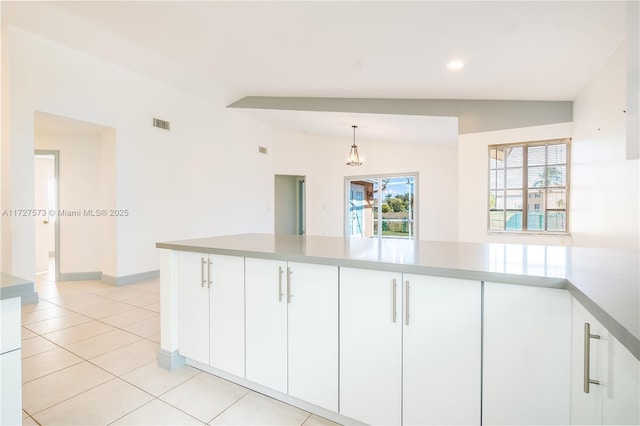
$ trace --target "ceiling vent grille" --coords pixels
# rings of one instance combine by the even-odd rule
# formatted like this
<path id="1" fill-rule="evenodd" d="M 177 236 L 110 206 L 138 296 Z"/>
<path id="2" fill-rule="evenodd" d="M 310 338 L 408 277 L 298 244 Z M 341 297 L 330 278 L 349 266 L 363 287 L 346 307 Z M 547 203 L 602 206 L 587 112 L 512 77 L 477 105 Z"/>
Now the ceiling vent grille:
<path id="1" fill-rule="evenodd" d="M 153 126 L 158 128 L 166 130 L 170 130 L 170 122 L 156 118 L 153 118 Z"/>

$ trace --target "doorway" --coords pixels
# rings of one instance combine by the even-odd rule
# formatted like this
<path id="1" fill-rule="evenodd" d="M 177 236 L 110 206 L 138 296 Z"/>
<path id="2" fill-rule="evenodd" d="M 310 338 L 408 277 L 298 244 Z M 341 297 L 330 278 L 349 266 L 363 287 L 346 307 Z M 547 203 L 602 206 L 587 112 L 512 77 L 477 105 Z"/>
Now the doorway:
<path id="1" fill-rule="evenodd" d="M 36 272 L 47 271 L 51 280 L 68 281 L 100 280 L 103 276 L 117 277 L 116 244 L 116 216 L 96 216 L 93 210 L 111 208 L 116 205 L 115 153 L 116 131 L 112 128 L 57 115 L 36 111 L 34 115 L 34 155 L 54 155 L 59 159 L 55 161 L 57 169 L 54 180 L 48 180 L 55 183 L 55 190 L 49 190 L 54 196 L 36 202 L 40 205 L 51 205 L 45 212 L 52 212 L 34 223 L 34 257 L 39 258 Z M 53 229 L 55 241 L 53 249 L 45 249 L 45 236 L 44 228 L 48 226 Z M 34 192 L 47 193 L 43 181 L 34 175 Z M 51 268 L 42 268 L 45 252 L 50 255 Z M 41 161 L 36 156 L 34 163 Z"/>
<path id="2" fill-rule="evenodd" d="M 59 184 L 59 151 L 51 150 L 36 150 L 34 158 L 35 185 L 34 198 L 35 220 L 36 274 L 50 280 L 59 280 L 59 223 L 57 219 Z"/>
<path id="3" fill-rule="evenodd" d="M 301 235 L 305 234 L 305 176 L 281 175 L 275 175 L 275 181 L 274 185 L 275 189 L 274 212 L 275 219 L 274 228 L 276 234 Z"/>
<path id="4" fill-rule="evenodd" d="M 379 238 L 416 239 L 418 234 L 417 211 L 417 193 L 418 173 L 404 173 L 373 176 L 345 177 L 346 188 L 345 213 L 345 237 L 350 238 Z"/>

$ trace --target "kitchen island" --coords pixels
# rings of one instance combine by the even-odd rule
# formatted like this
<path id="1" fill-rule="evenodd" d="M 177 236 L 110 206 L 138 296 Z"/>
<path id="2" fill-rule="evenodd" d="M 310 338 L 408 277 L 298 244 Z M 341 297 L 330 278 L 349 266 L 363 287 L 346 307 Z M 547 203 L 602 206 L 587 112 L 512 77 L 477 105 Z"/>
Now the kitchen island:
<path id="1" fill-rule="evenodd" d="M 607 424 L 609 411 L 628 413 L 632 422 L 637 414 L 638 362 L 640 358 L 638 252 L 580 248 L 374 239 L 246 234 L 156 244 L 162 251 L 161 280 L 161 345 L 159 364 L 170 369 L 185 362 L 337 421 L 373 423 L 569 423 L 580 415 L 572 408 L 599 398 L 601 410 L 592 415 Z M 590 350 L 593 375 L 621 356 L 625 374 L 614 382 L 625 385 L 625 397 L 612 398 L 613 376 L 585 394 L 583 352 Z M 583 337 L 583 316 L 589 316 L 594 330 L 602 327 L 600 342 Z"/>

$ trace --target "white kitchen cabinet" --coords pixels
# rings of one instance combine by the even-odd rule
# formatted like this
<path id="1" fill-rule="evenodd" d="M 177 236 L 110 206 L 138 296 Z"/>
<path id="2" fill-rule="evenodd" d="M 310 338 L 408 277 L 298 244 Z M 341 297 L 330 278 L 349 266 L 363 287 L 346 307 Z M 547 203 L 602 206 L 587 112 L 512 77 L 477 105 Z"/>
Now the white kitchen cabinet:
<path id="1" fill-rule="evenodd" d="M 287 393 L 287 317 L 286 274 L 287 262 L 262 259 L 245 258 L 246 337 L 246 379 L 281 392 Z"/>
<path id="2" fill-rule="evenodd" d="M 403 274 L 405 308 L 403 322 L 403 425 L 449 424 L 479 425 L 481 420 L 481 283 L 474 281 L 408 274 Z"/>
<path id="3" fill-rule="evenodd" d="M 0 382 L 0 425 L 18 425 L 22 424 L 22 398 L 21 353 L 21 349 L 17 349 L 0 355 L 0 375 L 2 379 Z"/>
<path id="4" fill-rule="evenodd" d="M 495 283 L 484 283 L 483 375 L 482 424 L 568 424 L 570 420 L 571 323 L 571 297 L 567 290 Z"/>
<path id="5" fill-rule="evenodd" d="M 182 356 L 209 365 L 209 360 L 210 339 L 209 326 L 209 288 L 208 271 L 210 267 L 208 254 L 186 252 L 180 251 L 178 255 L 178 286 L 179 320 L 178 324 L 179 346 L 179 351 Z"/>
<path id="6" fill-rule="evenodd" d="M 210 334 L 210 365 L 214 367 L 240 377 L 245 377 L 244 364 L 245 347 L 244 324 L 244 258 L 240 257 L 217 255 L 209 255 L 211 288 L 209 294 L 210 320 L 209 330 Z"/>
<path id="7" fill-rule="evenodd" d="M 598 321 L 575 299 L 573 299 L 573 341 L 571 407 L 571 424 L 640 424 L 640 362 Z M 585 392 L 585 354 L 588 350 L 589 356 L 589 379 L 599 382 L 598 384 L 593 383 L 588 386 L 589 393 Z M 594 337 L 585 342 L 585 324 L 589 324 L 589 334 Z"/>
<path id="8" fill-rule="evenodd" d="M 344 415 L 369 424 L 400 424 L 411 425 L 442 424 L 480 424 L 481 382 L 481 282 L 349 268 L 340 268 L 340 413 Z"/>
<path id="9" fill-rule="evenodd" d="M 606 362 L 602 355 L 606 355 L 602 343 L 606 334 L 606 330 L 580 303 L 573 299 L 572 304 L 572 351 L 571 374 L 571 424 L 577 425 L 602 424 L 602 386 L 594 384 L 589 384 L 588 393 L 584 391 L 585 363 L 585 351 L 589 352 L 589 377 L 594 380 L 601 380 L 601 371 L 605 370 Z M 596 336 L 602 336 L 603 340 L 590 338 L 585 345 L 585 324 L 589 324 L 590 329 L 589 334 Z"/>
<path id="10" fill-rule="evenodd" d="M 244 258 L 238 257 L 187 252 L 178 252 L 179 306 L 179 354 L 191 359 L 220 369 L 244 378 Z"/>
<path id="11" fill-rule="evenodd" d="M 607 347 L 607 367 L 608 371 L 607 378 L 603 391 L 603 406 L 602 411 L 603 425 L 640 425 L 640 362 L 614 337 L 610 335 Z"/>
<path id="12" fill-rule="evenodd" d="M 615 332 L 630 324 L 622 301 L 634 296 L 627 286 L 610 286 L 605 278 L 628 277 L 637 269 L 637 261 L 612 252 L 561 249 L 552 269 L 538 269 L 537 250 L 517 247 L 521 277 L 490 271 L 508 271 L 509 267 L 486 257 L 486 247 L 461 245 L 454 254 L 450 246 L 420 241 L 419 246 L 392 240 L 350 242 L 333 238 L 280 236 L 254 234 L 161 244 L 157 247 L 178 251 L 163 255 L 162 291 L 163 295 L 163 343 L 159 356 L 170 368 L 181 362 L 180 352 L 206 361 L 195 365 L 257 391 L 348 425 L 350 419 L 371 424 L 477 424 L 480 411 L 482 424 L 640 424 L 639 362 L 593 318 L 580 318 L 580 306 L 572 301 L 572 295 L 581 298 L 580 290 L 604 286 L 592 291 L 594 310 L 607 309 L 612 317 L 595 315 Z M 235 297 L 245 305 L 245 378 L 225 373 L 234 367 L 207 368 L 216 363 L 215 326 L 232 333 L 224 318 L 242 311 L 242 305 L 219 318 L 215 315 L 231 307 L 214 308 L 217 299 L 200 295 L 201 285 L 209 286 L 209 263 L 196 254 L 181 254 L 197 247 L 234 256 L 240 253 L 255 257 L 245 260 L 245 297 Z M 601 382 L 587 394 L 582 393 L 584 321 L 592 321 L 591 332 L 603 338 L 590 340 L 592 378 Z M 432 270 L 467 278 L 505 280 L 513 277 L 514 284 L 471 282 L 427 276 Z M 193 296 L 183 289 L 187 275 L 183 264 L 189 257 Z M 546 288 L 565 276 L 573 278 L 567 288 Z M 325 261 L 336 266 L 327 267 L 332 273 L 323 278 L 323 269 L 315 265 Z M 581 270 L 596 261 L 596 270 Z M 604 256 L 621 262 L 599 262 Z M 212 261 L 212 282 L 218 278 Z M 443 252 L 441 259 L 428 254 Z M 198 354 L 206 340 L 205 354 Z M 235 319 L 233 327 L 243 322 Z"/>
<path id="13" fill-rule="evenodd" d="M 22 424 L 22 390 L 21 361 L 21 297 L 14 297 L 7 299 L 0 300 L 0 354 L 0 425 L 6 425 Z"/>
<path id="14" fill-rule="evenodd" d="M 403 319 L 402 300 L 402 274 L 390 272 L 341 267 L 340 272 L 340 414 L 370 424 L 397 425 L 401 423 L 402 407 L 402 324 Z"/>
<path id="15" fill-rule="evenodd" d="M 334 266 L 246 258 L 246 379 L 333 411 L 338 411 L 338 268 Z"/>
<path id="16" fill-rule="evenodd" d="M 14 297 L 12 298 L 4 299 L 0 300 L 0 354 L 21 348 L 21 297 Z"/>
<path id="17" fill-rule="evenodd" d="M 333 266 L 297 263 L 289 263 L 290 299 L 288 306 L 288 394 L 332 411 L 338 412 L 338 364 L 339 360 L 338 341 L 338 268 Z"/>

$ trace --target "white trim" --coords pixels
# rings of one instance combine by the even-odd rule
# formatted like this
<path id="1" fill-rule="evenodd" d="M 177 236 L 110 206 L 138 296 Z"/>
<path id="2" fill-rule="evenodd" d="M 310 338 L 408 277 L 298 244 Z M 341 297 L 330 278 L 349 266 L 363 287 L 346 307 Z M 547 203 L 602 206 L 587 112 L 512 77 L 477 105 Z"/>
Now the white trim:
<path id="1" fill-rule="evenodd" d="M 117 286 L 126 285 L 158 278 L 160 275 L 160 270 L 154 270 L 152 271 L 144 272 L 130 275 L 126 276 L 116 277 L 108 275 L 102 274 L 101 277 L 101 281 L 105 283 Z"/>
<path id="2" fill-rule="evenodd" d="M 158 356 L 157 361 L 159 367 L 169 371 L 173 371 L 185 365 L 185 357 L 181 356 L 177 350 L 172 351 L 168 351 L 164 349 L 160 348 L 158 352 Z"/>
<path id="3" fill-rule="evenodd" d="M 97 280 L 101 280 L 102 274 L 99 270 L 94 272 L 83 272 L 61 273 L 57 273 L 58 277 L 57 276 L 56 282 L 61 281 L 74 281 Z"/>

